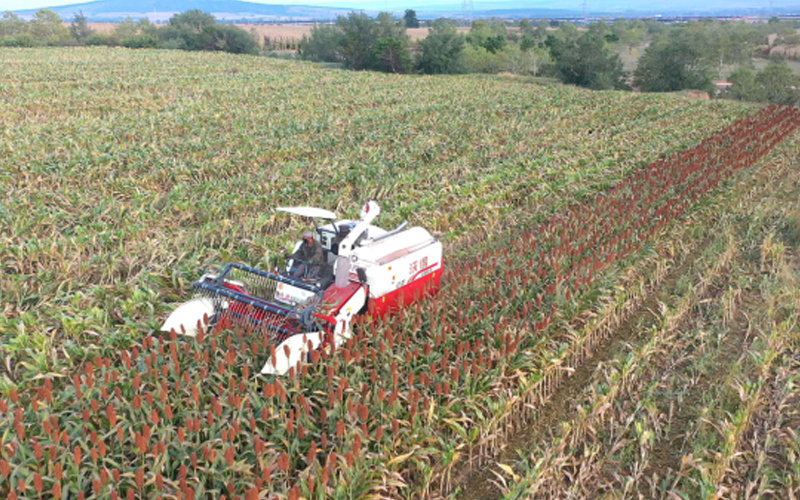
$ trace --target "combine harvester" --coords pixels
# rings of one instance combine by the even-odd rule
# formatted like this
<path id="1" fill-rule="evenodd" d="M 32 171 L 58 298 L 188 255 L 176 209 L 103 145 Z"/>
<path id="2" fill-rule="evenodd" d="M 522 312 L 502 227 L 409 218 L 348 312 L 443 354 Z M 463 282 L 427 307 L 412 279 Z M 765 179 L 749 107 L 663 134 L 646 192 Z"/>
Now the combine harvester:
<path id="1" fill-rule="evenodd" d="M 325 348 L 332 342 L 340 343 L 352 336 L 352 321 L 354 316 L 368 312 L 376 318 L 407 305 L 438 288 L 443 270 L 442 244 L 422 227 L 409 227 L 404 223 L 389 232 L 370 223 L 381 213 L 376 201 L 369 201 L 363 206 L 359 221 L 341 220 L 331 211 L 310 207 L 282 207 L 277 210 L 313 219 L 316 230 L 312 236 L 322 245 L 325 261 L 313 278 L 291 278 L 292 271 L 299 263 L 290 258 L 283 272 L 272 273 L 237 263 L 228 263 L 216 274 L 205 274 L 191 286 L 195 297 L 178 307 L 167 319 L 161 330 L 195 336 L 203 321 L 208 321 L 209 327 L 235 325 L 268 335 L 275 348 L 262 370 L 263 374 L 285 374 L 312 350 Z M 295 247 L 296 252 L 302 244 L 301 240 Z"/>

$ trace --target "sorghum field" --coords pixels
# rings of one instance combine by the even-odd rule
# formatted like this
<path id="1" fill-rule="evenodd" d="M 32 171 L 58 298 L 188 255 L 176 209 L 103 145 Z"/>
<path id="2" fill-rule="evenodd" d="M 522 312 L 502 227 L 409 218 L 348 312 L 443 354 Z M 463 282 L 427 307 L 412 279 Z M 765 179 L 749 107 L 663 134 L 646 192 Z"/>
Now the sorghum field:
<path id="1" fill-rule="evenodd" d="M 0 496 L 12 498 L 238 499 L 275 498 L 788 498 L 798 490 L 799 404 L 800 225 L 799 110 L 662 95 L 588 91 L 496 77 L 420 77 L 347 72 L 297 62 L 222 54 L 72 48 L 0 51 L 0 264 Z M 230 259 L 265 268 L 287 249 L 303 222 L 273 213 L 275 205 L 315 205 L 352 216 L 367 197 L 380 200 L 384 227 L 406 220 L 441 233 L 447 257 L 442 291 L 383 322 L 363 319 L 353 339 L 279 379 L 257 374 L 272 348 L 268 339 L 244 330 L 212 330 L 192 340 L 156 331 L 167 313 L 188 296 L 190 282 Z"/>

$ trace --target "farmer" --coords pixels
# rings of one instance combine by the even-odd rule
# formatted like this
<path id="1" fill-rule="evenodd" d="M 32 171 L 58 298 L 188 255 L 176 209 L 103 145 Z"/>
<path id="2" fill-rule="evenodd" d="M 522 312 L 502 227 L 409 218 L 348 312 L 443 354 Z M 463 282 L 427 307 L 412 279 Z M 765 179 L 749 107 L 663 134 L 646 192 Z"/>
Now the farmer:
<path id="1" fill-rule="evenodd" d="M 319 241 L 314 239 L 313 234 L 310 230 L 305 230 L 302 234 L 303 242 L 298 250 L 287 257 L 295 260 L 296 265 L 291 272 L 291 277 L 296 279 L 308 277 L 309 278 L 316 278 L 319 273 L 321 267 L 324 263 L 324 256 L 322 247 Z"/>

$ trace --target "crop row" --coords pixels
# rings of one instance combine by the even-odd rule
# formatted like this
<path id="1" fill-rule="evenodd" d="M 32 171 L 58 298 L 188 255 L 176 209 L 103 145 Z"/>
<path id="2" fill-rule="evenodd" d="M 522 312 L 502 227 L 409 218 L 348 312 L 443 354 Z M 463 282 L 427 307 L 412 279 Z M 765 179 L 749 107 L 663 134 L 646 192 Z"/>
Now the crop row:
<path id="1" fill-rule="evenodd" d="M 194 339 L 147 336 L 138 347 L 122 350 L 118 357 L 99 356 L 66 380 L 45 377 L 30 399 L 13 391 L 0 401 L 0 490 L 21 498 L 73 495 L 79 498 L 138 498 L 216 496 L 255 498 L 267 494 L 290 498 L 362 497 L 373 491 L 390 494 L 410 484 L 420 496 L 428 493 L 435 475 L 461 461 L 463 451 L 480 443 L 481 432 L 527 382 L 536 380 L 545 360 L 570 346 L 554 335 L 553 321 L 568 319 L 580 312 L 580 301 L 603 268 L 632 256 L 653 234 L 682 215 L 692 204 L 739 169 L 753 164 L 800 123 L 796 108 L 770 106 L 703 140 L 699 145 L 656 162 L 627 177 L 605 193 L 560 212 L 551 221 L 492 252 L 484 252 L 446 276 L 446 285 L 436 297 L 399 313 L 390 323 L 362 323 L 353 339 L 294 371 L 288 379 L 264 379 L 253 372 L 270 356 L 271 344 L 248 331 L 215 329 Z"/>

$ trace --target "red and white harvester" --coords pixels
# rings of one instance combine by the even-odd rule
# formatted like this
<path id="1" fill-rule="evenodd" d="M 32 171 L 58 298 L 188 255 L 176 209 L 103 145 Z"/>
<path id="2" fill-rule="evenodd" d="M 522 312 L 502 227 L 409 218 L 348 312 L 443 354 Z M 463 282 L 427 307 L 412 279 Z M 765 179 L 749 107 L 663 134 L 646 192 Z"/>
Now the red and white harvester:
<path id="1" fill-rule="evenodd" d="M 311 350 L 324 349 L 332 342 L 340 343 L 352 336 L 352 320 L 355 315 L 367 313 L 378 318 L 438 289 L 443 271 L 442 244 L 422 227 L 407 227 L 407 222 L 389 231 L 370 224 L 380 213 L 380 206 L 374 201 L 368 201 L 362 208 L 359 220 L 341 220 L 331 211 L 310 207 L 281 207 L 277 210 L 313 219 L 315 228 L 314 237 L 322 246 L 326 263 L 305 278 L 293 278 L 291 271 L 297 263 L 289 259 L 284 271 L 269 272 L 237 263 L 228 263 L 216 274 L 205 274 L 192 285 L 194 298 L 180 305 L 167 319 L 161 330 L 195 336 L 205 319 L 210 323 L 207 327 L 235 325 L 268 335 L 275 348 L 261 373 L 282 375 L 306 357 Z"/>

